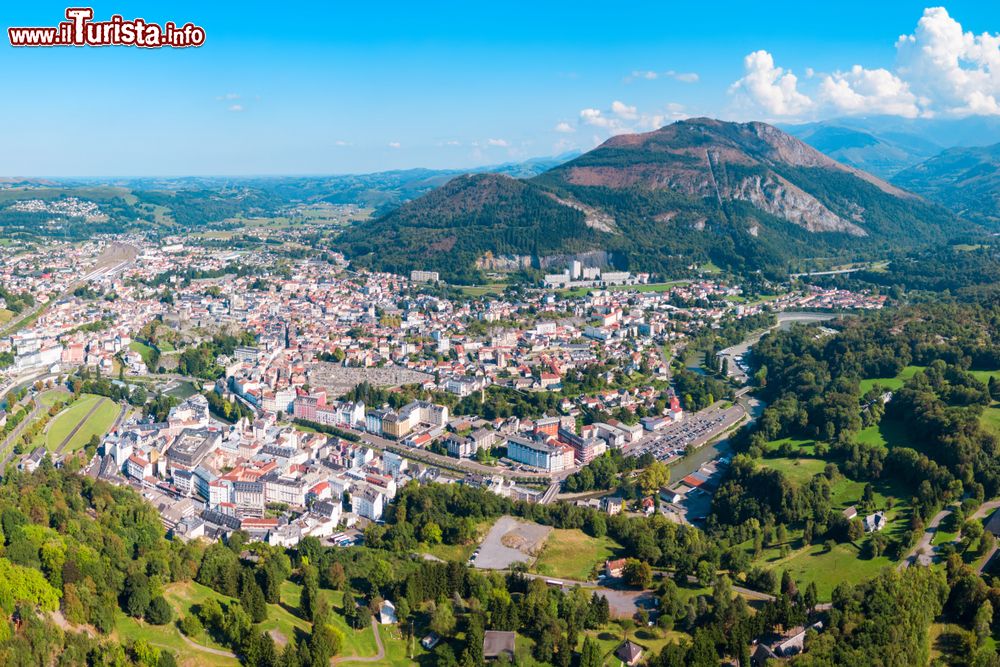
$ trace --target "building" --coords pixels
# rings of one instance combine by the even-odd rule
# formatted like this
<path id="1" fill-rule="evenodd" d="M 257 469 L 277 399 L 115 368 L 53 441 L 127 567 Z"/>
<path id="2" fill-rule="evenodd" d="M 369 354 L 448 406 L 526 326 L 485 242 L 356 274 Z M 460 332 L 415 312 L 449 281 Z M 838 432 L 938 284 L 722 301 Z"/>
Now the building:
<path id="1" fill-rule="evenodd" d="M 865 532 L 875 532 L 883 530 L 887 524 L 887 519 L 884 512 L 879 511 L 867 516 L 864 518 L 863 523 Z"/>
<path id="2" fill-rule="evenodd" d="M 357 489 L 351 496 L 351 500 L 354 512 L 358 515 L 373 521 L 380 521 L 384 510 L 386 495 L 376 488 L 368 484 L 364 484 Z"/>
<path id="3" fill-rule="evenodd" d="M 627 640 L 619 645 L 614 654 L 621 662 L 630 667 L 636 665 L 641 661 L 643 653 L 643 648 L 629 640 Z"/>
<path id="4" fill-rule="evenodd" d="M 410 274 L 410 280 L 413 282 L 439 282 L 439 272 L 435 271 L 416 270 L 412 270 Z"/>
<path id="5" fill-rule="evenodd" d="M 382 624 L 394 624 L 398 622 L 395 605 L 389 600 L 384 600 L 379 610 L 379 622 Z"/>
<path id="6" fill-rule="evenodd" d="M 542 440 L 512 436 L 508 438 L 507 457 L 514 461 L 550 472 L 559 472 L 573 467 L 574 451 L 572 447 L 558 443 L 552 444 Z"/>
<path id="7" fill-rule="evenodd" d="M 605 561 L 605 575 L 609 578 L 617 579 L 622 578 L 627 559 L 622 558 L 618 559 Z"/>
<path id="8" fill-rule="evenodd" d="M 199 429 L 183 429 L 168 450 L 166 455 L 169 464 L 173 467 L 180 467 L 190 470 L 198 466 L 209 452 L 213 450 L 221 441 L 221 433 L 203 428 Z"/>
<path id="9" fill-rule="evenodd" d="M 505 655 L 509 661 L 513 661 L 515 653 L 515 638 L 516 636 L 514 632 L 488 630 L 484 633 L 483 656 L 485 660 L 496 660 Z"/>

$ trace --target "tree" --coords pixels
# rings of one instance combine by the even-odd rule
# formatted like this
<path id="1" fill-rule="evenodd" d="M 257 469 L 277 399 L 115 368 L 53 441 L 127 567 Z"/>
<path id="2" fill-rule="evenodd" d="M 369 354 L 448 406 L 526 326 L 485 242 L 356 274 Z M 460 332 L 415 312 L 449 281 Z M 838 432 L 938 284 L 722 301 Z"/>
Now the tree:
<path id="1" fill-rule="evenodd" d="M 631 558 L 626 560 L 622 576 L 624 582 L 627 585 L 643 589 L 648 588 L 652 582 L 652 570 L 649 564 L 634 558 Z"/>
<path id="2" fill-rule="evenodd" d="M 300 598 L 300 616 L 306 620 L 312 621 L 313 619 L 319 591 L 318 573 L 315 567 L 308 563 L 303 565 L 302 570 L 303 586 Z"/>
<path id="3" fill-rule="evenodd" d="M 1000 402 L 1000 379 L 995 375 L 990 377 L 988 384 L 988 390 L 989 394 L 993 401 L 997 401 Z"/>
<path id="4" fill-rule="evenodd" d="M 442 541 L 442 532 L 440 526 L 432 521 L 425 524 L 421 530 L 421 540 L 431 545 L 438 544 Z"/>
<path id="5" fill-rule="evenodd" d="M 980 606 L 976 613 L 974 620 L 974 630 L 977 640 L 978 645 L 981 647 L 990 636 L 994 612 L 991 602 L 986 599 Z"/>
<path id="6" fill-rule="evenodd" d="M 267 610 L 266 601 L 263 592 L 252 573 L 246 570 L 243 576 L 242 588 L 240 596 L 240 602 L 252 619 L 254 623 L 259 623 L 267 619 Z"/>
<path id="7" fill-rule="evenodd" d="M 191 613 L 182 618 L 179 623 L 180 630 L 185 635 L 190 637 L 199 635 L 204 630 L 201 622 L 195 614 Z"/>
<path id="8" fill-rule="evenodd" d="M 168 623 L 172 620 L 173 614 L 172 608 L 161 594 L 152 599 L 149 604 L 145 614 L 146 621 L 153 625 L 164 625 Z"/>
<path id="9" fill-rule="evenodd" d="M 579 663 L 580 667 L 602 667 L 603 663 L 603 657 L 599 644 L 589 636 L 586 636 L 581 651 L 580 659 Z"/>
<path id="10" fill-rule="evenodd" d="M 138 618 L 143 616 L 149 606 L 151 599 L 151 594 L 148 577 L 142 572 L 130 574 L 126 577 L 123 595 L 123 608 L 129 616 Z"/>
<path id="11" fill-rule="evenodd" d="M 639 473 L 638 478 L 638 485 L 645 496 L 655 496 L 659 491 L 659 489 L 669 484 L 670 478 L 670 470 L 662 461 L 656 461 Z"/>
<path id="12" fill-rule="evenodd" d="M 437 602 L 431 618 L 430 627 L 433 631 L 443 637 L 450 636 L 454 630 L 456 625 L 456 621 L 451 602 L 445 598 L 441 598 Z"/>

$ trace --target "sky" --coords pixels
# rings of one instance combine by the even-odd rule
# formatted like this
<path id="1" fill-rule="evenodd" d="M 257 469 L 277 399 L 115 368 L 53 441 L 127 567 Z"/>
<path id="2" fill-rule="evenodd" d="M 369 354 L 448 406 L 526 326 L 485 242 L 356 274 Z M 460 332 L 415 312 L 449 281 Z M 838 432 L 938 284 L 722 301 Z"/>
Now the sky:
<path id="1" fill-rule="evenodd" d="M 416 2 L 135 2 L 94 2 L 95 21 L 116 14 L 158 23 L 193 23 L 206 29 L 205 45 L 188 49 L 113 47 L 13 48 L 7 39 L 6 27 L 53 26 L 65 19 L 65 4 L 34 0 L 6 4 L 0 16 L 0 175 L 32 177 L 335 174 L 417 167 L 464 168 L 590 149 L 613 134 L 650 130 L 685 117 L 706 116 L 738 121 L 803 122 L 853 115 L 892 115 L 918 119 L 1000 114 L 1000 2 L 950 2 L 943 7 L 917 2 L 667 2 Z"/>

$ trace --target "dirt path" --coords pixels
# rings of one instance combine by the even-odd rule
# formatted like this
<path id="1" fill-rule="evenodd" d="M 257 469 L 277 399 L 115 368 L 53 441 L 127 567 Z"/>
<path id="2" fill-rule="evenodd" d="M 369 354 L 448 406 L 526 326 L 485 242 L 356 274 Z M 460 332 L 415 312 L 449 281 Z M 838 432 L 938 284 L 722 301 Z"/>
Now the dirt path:
<path id="1" fill-rule="evenodd" d="M 195 642 L 185 635 L 178 631 L 178 633 L 185 643 L 196 650 L 214 655 L 236 659 L 238 657 L 233 653 L 226 650 L 212 648 Z"/>
<path id="2" fill-rule="evenodd" d="M 89 419 L 108 399 L 102 397 L 101 400 L 97 401 L 81 420 L 77 424 L 64 439 L 56 449 L 56 454 L 58 455 L 62 454 L 65 448 L 72 439 Z"/>
<path id="3" fill-rule="evenodd" d="M 360 657 L 335 657 L 331 659 L 331 664 L 340 664 L 353 662 L 360 663 L 377 663 L 384 659 L 385 653 L 384 647 L 379 632 L 379 625 L 374 615 L 371 620 L 372 629 L 377 647 L 377 652 L 374 656 Z"/>

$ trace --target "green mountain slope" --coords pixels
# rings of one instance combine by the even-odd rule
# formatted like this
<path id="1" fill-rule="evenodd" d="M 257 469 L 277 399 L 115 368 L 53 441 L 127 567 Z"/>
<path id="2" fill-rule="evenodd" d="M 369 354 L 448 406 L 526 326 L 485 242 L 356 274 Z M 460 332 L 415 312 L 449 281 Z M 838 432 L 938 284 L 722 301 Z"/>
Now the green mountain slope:
<path id="1" fill-rule="evenodd" d="M 955 148 L 947 150 L 924 162 L 900 173 L 892 180 L 900 185 L 940 203 L 962 216 L 989 224 L 1000 221 L 1000 143 L 991 146 L 972 148 Z"/>
<path id="2" fill-rule="evenodd" d="M 649 133 L 614 137 L 595 149 L 525 182 L 493 176 L 463 177 L 373 222 L 350 229 L 342 238 L 342 250 L 365 266 L 403 272 L 415 268 L 439 270 L 447 280 L 477 279 L 481 269 L 495 267 L 497 258 L 508 258 L 512 264 L 546 265 L 544 257 L 593 250 L 609 251 L 624 268 L 675 276 L 692 264 L 710 260 L 737 271 L 785 272 L 797 259 L 831 254 L 849 256 L 941 239 L 967 226 L 951 213 L 864 172 L 840 164 L 780 130 L 762 123 L 733 124 L 709 119 L 691 119 Z"/>

